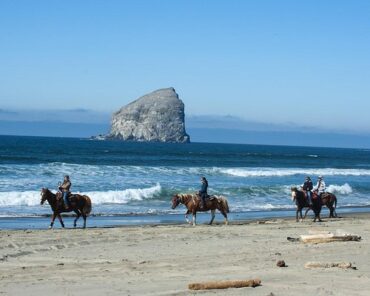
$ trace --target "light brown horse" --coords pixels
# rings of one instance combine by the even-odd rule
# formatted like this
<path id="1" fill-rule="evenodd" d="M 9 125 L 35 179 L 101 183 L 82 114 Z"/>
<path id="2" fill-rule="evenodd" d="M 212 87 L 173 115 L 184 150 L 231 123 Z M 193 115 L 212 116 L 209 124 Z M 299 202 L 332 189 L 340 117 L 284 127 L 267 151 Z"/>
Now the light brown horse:
<path id="1" fill-rule="evenodd" d="M 42 188 L 41 193 L 41 204 L 42 206 L 46 200 L 49 204 L 53 212 L 51 219 L 51 222 L 49 228 L 53 228 L 55 218 L 58 217 L 62 227 L 64 228 L 64 224 L 60 213 L 65 212 L 69 212 L 74 211 L 77 216 L 74 221 L 74 227 L 78 226 L 77 225 L 77 221 L 81 215 L 84 220 L 83 228 L 86 228 L 86 220 L 91 211 L 92 206 L 91 199 L 85 195 L 73 194 L 70 199 L 70 205 L 68 209 L 64 208 L 63 200 L 61 196 L 56 196 L 58 195 L 53 193 L 47 188 Z"/>
<path id="2" fill-rule="evenodd" d="M 175 209 L 179 204 L 183 204 L 187 209 L 185 216 L 186 221 L 191 224 L 188 219 L 188 215 L 192 212 L 192 223 L 194 227 L 196 224 L 196 212 L 205 212 L 211 210 L 211 219 L 208 225 L 212 224 L 215 217 L 215 212 L 217 208 L 225 218 L 225 223 L 227 226 L 228 222 L 227 213 L 229 213 L 229 209 L 228 202 L 226 198 L 222 196 L 210 196 L 210 198 L 207 198 L 205 202 L 204 208 L 200 209 L 200 198 L 198 194 L 175 194 L 172 199 L 172 209 Z"/>

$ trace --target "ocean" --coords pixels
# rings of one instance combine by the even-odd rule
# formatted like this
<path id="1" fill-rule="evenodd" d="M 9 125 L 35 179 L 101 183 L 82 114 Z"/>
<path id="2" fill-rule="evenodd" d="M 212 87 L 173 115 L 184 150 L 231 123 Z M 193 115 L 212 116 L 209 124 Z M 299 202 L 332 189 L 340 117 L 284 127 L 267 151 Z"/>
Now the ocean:
<path id="1" fill-rule="evenodd" d="M 65 174 L 71 175 L 72 191 L 89 195 L 93 203 L 92 217 L 88 220 L 89 225 L 125 225 L 183 221 L 184 206 L 180 206 L 176 210 L 171 210 L 171 196 L 175 193 L 196 192 L 200 187 L 200 177 L 205 176 L 209 182 L 209 194 L 222 194 L 228 198 L 232 219 L 279 216 L 294 216 L 294 207 L 290 195 L 290 187 L 302 184 L 308 174 L 315 182 L 318 175 L 323 175 L 329 191 L 338 196 L 338 212 L 363 211 L 370 210 L 370 149 L 344 149 L 301 147 L 199 143 L 183 144 L 143 143 L 67 138 L 0 136 L 0 228 L 16 228 L 40 226 L 39 221 L 44 221 L 51 212 L 49 205 L 40 206 L 40 191 L 43 186 L 56 192 L 58 182 L 62 180 Z M 208 219 L 208 215 L 201 214 L 200 221 Z M 220 220 L 221 216 L 215 218 Z"/>

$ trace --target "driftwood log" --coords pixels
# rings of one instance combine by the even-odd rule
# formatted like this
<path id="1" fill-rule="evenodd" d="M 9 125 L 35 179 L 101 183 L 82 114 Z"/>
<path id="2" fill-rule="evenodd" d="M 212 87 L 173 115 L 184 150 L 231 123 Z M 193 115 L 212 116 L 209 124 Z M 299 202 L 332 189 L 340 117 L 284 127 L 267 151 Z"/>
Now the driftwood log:
<path id="1" fill-rule="evenodd" d="M 320 233 L 322 234 L 317 234 L 301 235 L 299 240 L 305 243 L 325 243 L 343 241 L 360 241 L 362 237 L 355 235 L 348 234 L 340 235 L 336 235 L 332 233 Z"/>
<path id="2" fill-rule="evenodd" d="M 261 285 L 261 280 L 259 279 L 254 279 L 250 280 L 229 281 L 215 281 L 199 283 L 192 283 L 187 286 L 191 290 L 200 290 L 221 289 L 235 288 L 252 287 L 256 287 Z"/>
<path id="3" fill-rule="evenodd" d="M 352 263 L 348 262 L 332 263 L 314 262 L 307 262 L 304 267 L 308 269 L 315 268 L 332 268 L 351 269 L 355 269 L 357 268 L 353 266 Z"/>

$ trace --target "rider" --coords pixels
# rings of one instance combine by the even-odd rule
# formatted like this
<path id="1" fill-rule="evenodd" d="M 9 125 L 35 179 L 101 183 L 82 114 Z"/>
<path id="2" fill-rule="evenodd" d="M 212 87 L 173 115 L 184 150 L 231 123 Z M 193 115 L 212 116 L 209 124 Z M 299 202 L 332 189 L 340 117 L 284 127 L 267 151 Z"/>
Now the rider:
<path id="1" fill-rule="evenodd" d="M 314 191 L 317 191 L 318 195 L 321 196 L 321 194 L 325 192 L 326 190 L 326 184 L 325 184 L 323 176 L 319 176 L 318 179 L 317 185 L 315 186 Z"/>
<path id="2" fill-rule="evenodd" d="M 304 183 L 302 187 L 303 191 L 306 193 L 309 205 L 312 205 L 312 196 L 313 184 L 310 177 L 308 176 L 307 176 Z"/>
<path id="3" fill-rule="evenodd" d="M 71 189 L 72 184 L 68 175 L 65 175 L 64 178 L 63 183 L 59 186 L 59 190 L 62 192 L 62 196 L 64 201 L 64 205 L 65 209 L 68 209 L 69 207 L 69 203 L 68 196 L 70 192 L 70 187 Z"/>
<path id="4" fill-rule="evenodd" d="M 201 186 L 201 190 L 199 191 L 199 195 L 201 199 L 201 204 L 200 208 L 203 209 L 205 206 L 205 199 L 206 199 L 208 195 L 207 191 L 208 187 L 208 182 L 206 178 L 205 177 L 201 177 L 201 181 L 202 185 Z"/>

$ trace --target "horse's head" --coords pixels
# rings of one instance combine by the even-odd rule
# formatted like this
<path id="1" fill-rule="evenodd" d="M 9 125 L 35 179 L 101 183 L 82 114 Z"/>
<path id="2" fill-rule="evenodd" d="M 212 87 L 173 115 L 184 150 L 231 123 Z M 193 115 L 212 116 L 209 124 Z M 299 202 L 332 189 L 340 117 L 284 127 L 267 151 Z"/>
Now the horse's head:
<path id="1" fill-rule="evenodd" d="M 50 191 L 49 192 L 48 188 L 42 188 L 41 191 L 40 196 L 41 194 L 41 199 L 40 203 L 42 206 L 47 199 L 49 195 Z"/>
<path id="2" fill-rule="evenodd" d="M 174 209 L 180 204 L 181 200 L 181 199 L 178 194 L 174 194 L 176 195 L 173 195 L 172 200 L 172 204 L 171 208 Z"/>
<path id="3" fill-rule="evenodd" d="M 294 201 L 295 200 L 297 195 L 298 189 L 297 187 L 291 187 L 291 199 Z"/>

